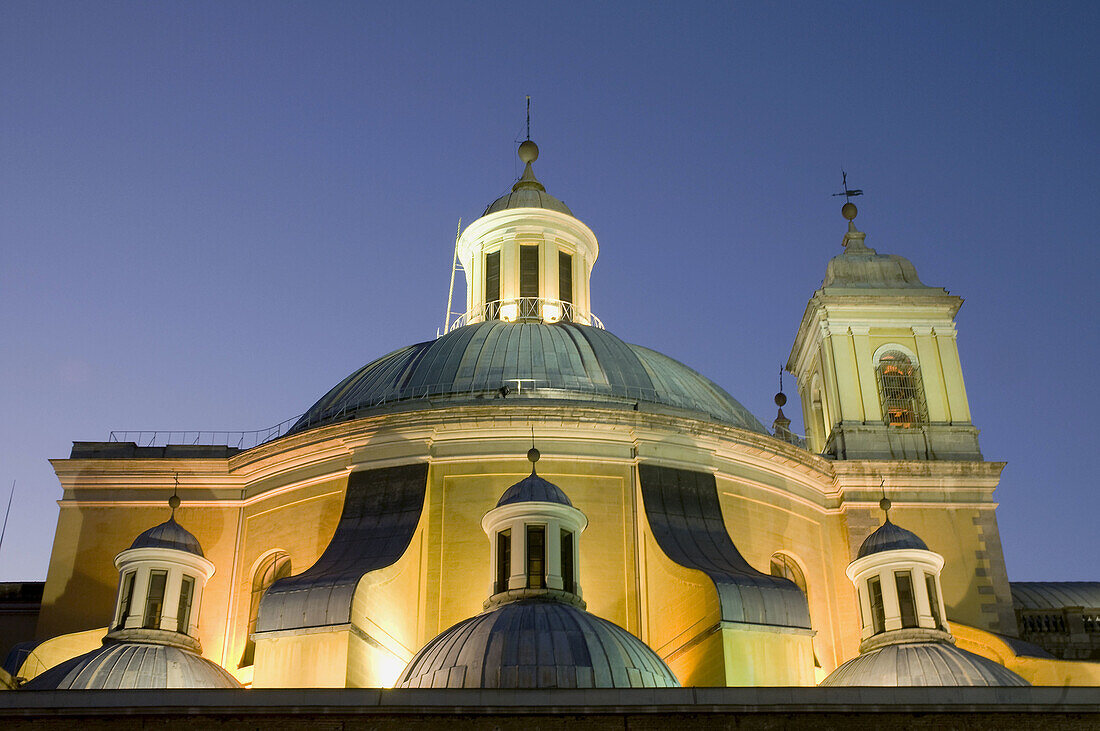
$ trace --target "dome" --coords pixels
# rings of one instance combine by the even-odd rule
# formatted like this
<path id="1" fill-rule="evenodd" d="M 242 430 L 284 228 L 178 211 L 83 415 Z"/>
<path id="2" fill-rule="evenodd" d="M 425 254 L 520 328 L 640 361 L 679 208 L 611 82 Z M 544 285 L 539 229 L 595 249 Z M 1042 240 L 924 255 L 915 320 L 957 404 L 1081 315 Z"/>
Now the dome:
<path id="1" fill-rule="evenodd" d="M 201 546 L 196 537 L 177 523 L 172 517 L 169 520 L 145 531 L 136 538 L 130 547 L 131 549 L 144 548 L 165 548 L 183 551 L 200 556 L 204 556 Z"/>
<path id="2" fill-rule="evenodd" d="M 485 404 L 496 400 L 535 399 L 558 401 L 584 401 L 634 410 L 645 404 L 688 411 L 696 416 L 764 434 L 768 433 L 753 415 L 719 386 L 683 364 L 657 352 L 625 342 L 604 329 L 569 323 L 512 323 L 489 321 L 461 327 L 437 339 L 401 348 L 358 369 L 316 402 L 288 432 L 292 434 L 321 425 L 335 423 L 406 402 L 420 401 L 418 409 L 462 403 Z"/>
<path id="3" fill-rule="evenodd" d="M 657 654 L 639 639 L 622 628 L 571 605 L 552 601 L 521 601 L 507 604 L 459 623 L 439 635 L 417 653 L 401 675 L 395 687 L 416 688 L 592 688 L 679 687 L 677 679 Z"/>
<path id="4" fill-rule="evenodd" d="M 854 686 L 1028 686 L 1027 681 L 998 663 L 944 642 L 919 642 L 888 645 L 862 654 L 843 664 L 821 682 L 821 686 L 835 687 Z"/>
<path id="5" fill-rule="evenodd" d="M 483 216 L 505 210 L 519 208 L 541 208 L 555 211 L 572 216 L 572 211 L 560 200 L 543 190 L 521 188 L 510 192 L 493 201 L 484 211 Z"/>
<path id="6" fill-rule="evenodd" d="M 22 687 L 27 690 L 90 689 L 111 690 L 128 689 L 219 688 L 241 688 L 236 679 L 221 667 L 197 654 L 172 645 L 136 643 L 108 643 L 97 649 L 66 661 L 42 673 Z"/>
<path id="7" fill-rule="evenodd" d="M 912 532 L 895 525 L 887 519 L 884 524 L 868 536 L 861 545 L 857 554 L 857 559 L 873 554 L 891 550 L 910 549 L 929 550 L 924 541 L 918 536 Z"/>
<path id="8" fill-rule="evenodd" d="M 572 507 L 572 503 L 567 496 L 559 487 L 537 475 L 533 469 L 532 474 L 508 488 L 497 502 L 496 507 L 514 503 L 531 502 L 558 503 Z"/>
<path id="9" fill-rule="evenodd" d="M 824 281 L 824 287 L 863 288 L 901 288 L 930 289 L 919 280 L 915 267 L 908 259 L 895 255 L 883 255 L 875 253 L 873 249 L 865 248 L 859 251 L 846 252 L 831 259 L 828 264 Z"/>

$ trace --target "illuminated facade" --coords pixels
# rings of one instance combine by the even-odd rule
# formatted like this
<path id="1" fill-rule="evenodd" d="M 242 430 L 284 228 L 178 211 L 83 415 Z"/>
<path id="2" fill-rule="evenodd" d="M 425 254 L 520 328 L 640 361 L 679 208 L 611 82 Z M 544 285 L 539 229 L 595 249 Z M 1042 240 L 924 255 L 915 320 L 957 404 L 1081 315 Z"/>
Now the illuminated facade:
<path id="1" fill-rule="evenodd" d="M 189 618 L 204 657 L 251 687 L 375 687 L 428 682 L 423 650 L 449 629 L 497 608 L 499 597 L 549 593 L 624 631 L 654 652 L 652 679 L 665 667 L 682 686 L 814 686 L 864 650 L 882 611 L 883 632 L 917 628 L 933 639 L 995 662 L 1031 684 L 1100 684 L 1100 664 L 1038 657 L 1021 643 L 992 500 L 1004 463 L 984 461 L 968 405 L 953 323 L 962 299 L 921 283 L 911 262 L 868 249 L 848 203 L 844 251 L 829 263 L 824 285 L 811 297 L 786 367 L 797 377 L 807 439 L 773 434 L 722 388 L 676 360 L 613 336 L 592 312 L 590 278 L 600 249 L 595 234 L 537 180 L 532 168 L 539 150 L 528 140 L 519 149 L 526 169 L 518 182 L 460 235 L 456 251 L 466 276 L 466 312 L 440 337 L 373 360 L 322 397 L 287 433 L 250 449 L 78 442 L 69 458 L 52 461 L 64 492 L 35 641 L 6 667 L 24 680 L 99 646 L 128 590 L 114 567 L 136 536 L 164 519 L 165 501 L 179 483 L 178 522 L 196 537 L 211 568 L 203 574 L 201 614 Z M 887 561 L 887 578 L 909 570 L 909 584 L 887 584 L 886 598 L 873 607 L 859 549 L 882 524 L 878 505 L 885 494 L 893 504 L 891 518 L 926 544 Z M 569 497 L 526 512 L 497 501 L 527 475 L 532 434 L 541 452 L 539 475 Z M 433 679 L 480 688 L 476 674 L 463 669 L 461 681 Z M 519 687 L 569 684 L 567 673 Z"/>

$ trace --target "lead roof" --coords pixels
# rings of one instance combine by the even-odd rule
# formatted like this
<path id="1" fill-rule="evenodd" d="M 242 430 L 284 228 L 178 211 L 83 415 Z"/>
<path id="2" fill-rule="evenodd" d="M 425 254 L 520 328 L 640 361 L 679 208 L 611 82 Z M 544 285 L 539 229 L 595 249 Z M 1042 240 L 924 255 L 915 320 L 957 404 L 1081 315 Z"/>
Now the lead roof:
<path id="1" fill-rule="evenodd" d="M 628 344 L 606 330 L 569 323 L 510 323 L 491 321 L 461 327 L 439 338 L 402 348 L 367 364 L 340 382 L 308 410 L 290 430 L 290 434 L 356 417 L 404 402 L 431 400 L 427 407 L 460 403 L 484 404 L 526 398 L 560 401 L 584 401 L 635 409 L 642 405 L 683 410 L 703 418 L 766 434 L 765 428 L 750 412 L 718 385 L 676 360 L 644 347 Z"/>

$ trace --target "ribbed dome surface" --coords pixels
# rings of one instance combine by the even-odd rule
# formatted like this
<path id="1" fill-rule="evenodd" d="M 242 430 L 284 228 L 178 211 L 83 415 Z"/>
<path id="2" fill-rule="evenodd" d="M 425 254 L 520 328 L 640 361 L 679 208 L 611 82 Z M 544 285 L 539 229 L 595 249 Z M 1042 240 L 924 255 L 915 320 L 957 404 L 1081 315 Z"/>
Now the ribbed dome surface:
<path id="1" fill-rule="evenodd" d="M 678 687 L 678 681 L 661 659 L 644 643 L 621 627 L 569 605 L 551 601 L 517 601 L 461 622 L 440 634 L 416 654 L 398 680 L 397 687 L 446 688 L 591 688 Z"/>
<path id="2" fill-rule="evenodd" d="M 924 541 L 915 534 L 894 524 L 887 519 L 882 526 L 868 536 L 861 545 L 857 554 L 857 558 L 889 550 L 908 549 L 929 550 Z"/>
<path id="3" fill-rule="evenodd" d="M 200 556 L 204 556 L 201 546 L 196 537 L 177 523 L 172 517 L 169 520 L 145 531 L 136 538 L 130 547 L 131 549 L 152 547 L 157 548 L 166 548 L 188 552 Z"/>
<path id="4" fill-rule="evenodd" d="M 821 686 L 837 687 L 848 686 L 1028 686 L 1027 681 L 998 663 L 943 642 L 925 642 L 890 645 L 862 654 L 843 664 L 821 682 Z"/>
<path id="5" fill-rule="evenodd" d="M 572 507 L 572 503 L 564 492 L 557 486 L 542 478 L 532 470 L 532 474 L 507 489 L 498 501 L 497 507 L 508 504 L 527 502 L 540 502 L 564 504 Z"/>
<path id="6" fill-rule="evenodd" d="M 757 419 L 723 389 L 683 364 L 654 351 L 626 343 L 606 330 L 576 324 L 510 323 L 490 321 L 459 328 L 439 338 L 400 349 L 361 367 L 322 397 L 289 431 L 293 434 L 313 427 L 353 418 L 368 411 L 406 401 L 431 398 L 433 406 L 464 402 L 490 404 L 525 398 L 599 402 L 632 409 L 638 403 L 683 409 L 710 419 L 760 433 L 768 433 Z"/>
<path id="7" fill-rule="evenodd" d="M 42 673 L 23 686 L 24 690 L 91 689 L 115 690 L 120 689 L 223 688 L 239 688 L 241 684 L 220 666 L 196 654 L 183 649 L 167 645 L 136 643 L 109 643 L 95 650 L 62 663 Z"/>
<path id="8" fill-rule="evenodd" d="M 543 190 L 525 189 L 518 189 L 510 192 L 493 201 L 484 211 L 483 216 L 503 210 L 519 208 L 539 208 L 557 211 L 572 216 L 572 211 L 560 200 Z"/>

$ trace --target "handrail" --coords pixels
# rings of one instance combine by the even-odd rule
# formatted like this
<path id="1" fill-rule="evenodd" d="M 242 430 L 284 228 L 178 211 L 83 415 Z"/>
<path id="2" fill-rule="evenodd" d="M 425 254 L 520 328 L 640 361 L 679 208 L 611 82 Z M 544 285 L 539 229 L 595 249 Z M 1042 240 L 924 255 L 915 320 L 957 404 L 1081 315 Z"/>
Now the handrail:
<path id="1" fill-rule="evenodd" d="M 556 299 L 537 297 L 521 297 L 484 303 L 481 307 L 463 313 L 448 326 L 447 333 L 464 326 L 480 322 L 498 320 L 508 322 L 571 322 L 606 329 L 601 321 L 595 314 L 578 309 L 574 303 Z"/>

